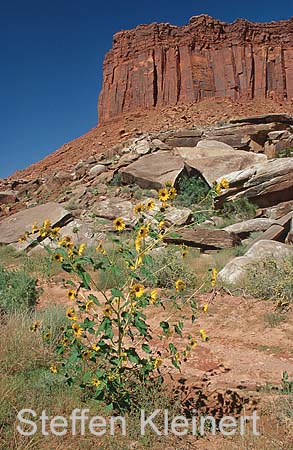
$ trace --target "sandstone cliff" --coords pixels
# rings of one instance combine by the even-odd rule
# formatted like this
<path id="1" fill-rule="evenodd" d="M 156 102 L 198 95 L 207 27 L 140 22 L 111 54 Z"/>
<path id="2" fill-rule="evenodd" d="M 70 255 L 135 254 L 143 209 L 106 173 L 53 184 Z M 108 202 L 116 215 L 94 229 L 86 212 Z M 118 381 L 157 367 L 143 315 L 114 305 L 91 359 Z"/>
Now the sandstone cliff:
<path id="1" fill-rule="evenodd" d="M 263 99 L 268 97 L 283 101 L 293 99 L 293 19 L 267 23 L 251 23 L 240 18 L 231 24 L 225 23 L 205 15 L 191 17 L 188 25 L 179 27 L 168 24 L 158 24 L 142 25 L 132 30 L 120 32 L 114 35 L 113 47 L 106 56 L 103 69 L 103 85 L 99 100 L 99 122 L 102 123 L 123 113 L 138 109 L 195 102 L 208 97 L 230 98 L 234 100 L 245 99 Z"/>

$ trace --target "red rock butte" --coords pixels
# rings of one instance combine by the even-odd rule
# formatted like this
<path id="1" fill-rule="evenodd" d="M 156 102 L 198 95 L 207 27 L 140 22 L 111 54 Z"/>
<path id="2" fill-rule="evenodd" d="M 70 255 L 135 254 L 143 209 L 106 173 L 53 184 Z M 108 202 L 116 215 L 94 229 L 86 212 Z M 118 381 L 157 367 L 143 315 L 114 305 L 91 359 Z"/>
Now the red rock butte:
<path id="1" fill-rule="evenodd" d="M 191 17 L 188 25 L 180 27 L 166 23 L 160 24 L 141 25 L 132 30 L 122 31 L 114 35 L 112 48 L 105 57 L 103 68 L 103 84 L 98 107 L 100 124 L 125 113 L 141 109 L 196 102 L 208 97 L 229 98 L 233 100 L 260 99 L 273 98 L 279 101 L 293 101 L 293 19 L 266 23 L 252 23 L 243 19 L 238 19 L 231 24 L 222 22 L 207 15 Z"/>

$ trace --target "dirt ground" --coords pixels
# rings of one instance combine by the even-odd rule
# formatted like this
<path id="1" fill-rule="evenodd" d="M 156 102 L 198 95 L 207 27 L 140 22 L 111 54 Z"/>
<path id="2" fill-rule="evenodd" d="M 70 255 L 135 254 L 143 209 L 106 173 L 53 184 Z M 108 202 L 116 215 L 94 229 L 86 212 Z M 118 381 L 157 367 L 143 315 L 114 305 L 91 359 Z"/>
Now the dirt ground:
<path id="1" fill-rule="evenodd" d="M 216 295 L 202 294 L 197 297 L 199 305 L 209 302 L 209 309 L 207 314 L 200 312 L 194 324 L 187 326 L 186 332 L 195 335 L 203 327 L 210 339 L 206 342 L 198 341 L 198 345 L 181 367 L 181 373 L 175 372 L 172 375 L 174 386 L 181 379 L 182 403 L 188 410 L 197 406 L 198 391 L 205 394 L 204 411 L 216 415 L 224 414 L 229 415 L 250 414 L 255 408 L 260 416 L 259 426 L 260 436 L 242 436 L 224 437 L 210 434 L 200 439 L 193 436 L 177 438 L 174 446 L 167 449 L 232 450 L 258 449 L 269 450 L 293 450 L 292 405 L 289 413 L 291 420 L 282 410 L 289 405 L 287 397 L 281 395 L 278 390 L 281 385 L 283 373 L 287 372 L 292 380 L 293 370 L 293 320 L 292 311 L 287 311 L 283 315 L 276 311 L 273 303 L 239 296 L 232 296 L 226 293 L 217 293 Z M 66 289 L 58 284 L 44 286 L 38 309 L 42 309 L 54 303 L 68 306 L 71 302 L 66 299 Z M 158 326 L 158 322 L 167 317 L 158 316 L 158 309 L 150 309 L 148 322 L 154 332 Z M 179 349 L 184 347 L 183 339 L 177 338 L 172 340 Z M 169 314 L 168 305 L 164 314 Z"/>

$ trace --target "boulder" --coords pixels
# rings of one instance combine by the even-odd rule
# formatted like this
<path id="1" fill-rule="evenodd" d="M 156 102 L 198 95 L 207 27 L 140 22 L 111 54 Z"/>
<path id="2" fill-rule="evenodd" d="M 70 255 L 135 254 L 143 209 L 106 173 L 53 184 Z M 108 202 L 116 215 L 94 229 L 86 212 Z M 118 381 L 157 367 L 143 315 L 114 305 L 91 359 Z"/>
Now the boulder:
<path id="1" fill-rule="evenodd" d="M 89 177 L 93 177 L 91 178 L 98 176 L 104 172 L 108 170 L 107 169 L 104 165 L 101 164 L 97 164 L 92 167 L 91 168 L 88 173 Z"/>
<path id="2" fill-rule="evenodd" d="M 247 168 L 267 160 L 266 155 L 258 155 L 253 153 L 240 150 L 236 151 L 230 146 L 224 143 L 212 140 L 200 140 L 196 147 L 177 147 L 175 150 L 177 154 L 181 156 L 187 166 L 201 173 L 211 187 L 216 178 L 221 178 L 227 173 Z"/>
<path id="3" fill-rule="evenodd" d="M 262 208 L 272 206 L 281 202 L 293 200 L 293 158 L 280 158 L 266 161 L 246 169 L 226 174 L 225 177 L 228 181 L 230 187 L 222 194 L 216 198 L 215 203 L 216 207 L 221 207 L 224 202 L 234 200 L 245 197 Z M 220 176 L 217 180 L 220 181 Z"/>
<path id="4" fill-rule="evenodd" d="M 201 130 L 193 129 L 184 129 L 186 130 L 181 130 L 170 132 L 169 132 L 164 140 L 165 144 L 166 144 L 171 147 L 195 147 L 199 141 L 200 141 L 202 136 L 202 132 Z"/>
<path id="5" fill-rule="evenodd" d="M 241 242 L 240 238 L 236 235 L 234 233 L 230 233 L 224 230 L 218 230 L 199 228 L 201 229 L 192 229 L 186 228 L 175 232 L 177 236 L 167 236 L 164 238 L 164 242 L 169 243 L 180 244 L 184 244 L 190 246 L 199 248 L 203 250 L 213 250 L 225 248 L 230 248 L 240 244 Z"/>
<path id="6" fill-rule="evenodd" d="M 87 223 L 84 221 L 77 219 L 75 219 L 65 226 L 61 228 L 60 233 L 62 237 L 69 236 L 76 245 L 84 242 L 87 246 L 96 245 L 98 240 L 104 239 L 104 235 L 101 233 L 95 233 L 94 227 L 93 223 Z"/>
<path id="7" fill-rule="evenodd" d="M 185 207 L 178 208 L 174 206 L 169 206 L 165 211 L 164 215 L 166 224 L 171 225 L 176 225 L 181 226 L 186 224 L 189 223 L 192 216 L 192 211 L 188 208 L 183 208 Z M 149 220 L 153 220 L 153 217 L 157 214 L 158 214 L 160 210 L 161 204 L 158 200 L 154 200 L 155 206 L 151 211 L 149 211 L 145 214 L 146 216 Z"/>
<path id="8" fill-rule="evenodd" d="M 159 152 L 144 156 L 119 171 L 121 173 L 122 183 L 131 184 L 135 183 L 144 189 L 159 189 L 163 187 L 167 181 L 171 181 L 174 184 L 178 176 L 184 169 L 184 163 L 180 156 L 173 155 L 172 153 L 165 151 L 157 151 Z"/>
<path id="9" fill-rule="evenodd" d="M 48 218 L 53 226 L 63 226 L 71 220 L 71 214 L 57 203 L 53 202 L 48 203 L 23 210 L 5 219 L 0 222 L 0 244 L 12 244 L 19 250 L 27 249 L 30 245 L 28 241 L 22 244 L 18 243 L 19 239 L 26 231 L 30 231 L 34 223 L 36 222 L 40 225 Z M 36 233 L 35 238 L 41 240 L 40 236 Z"/>
<path id="10" fill-rule="evenodd" d="M 228 226 L 223 229 L 225 230 L 237 234 L 241 239 L 245 238 L 250 234 L 254 232 L 265 231 L 273 225 L 279 223 L 275 220 L 274 220 L 266 218 L 254 218 L 256 219 L 252 219 L 236 223 Z"/>
<path id="11" fill-rule="evenodd" d="M 268 240 L 259 240 L 248 250 L 244 256 L 233 258 L 218 274 L 218 280 L 229 285 L 235 285 L 242 281 L 250 267 L 254 264 L 266 258 L 273 258 L 277 261 L 293 254 L 293 247 L 279 242 Z"/>
<path id="12" fill-rule="evenodd" d="M 270 132 L 283 130 L 291 127 L 290 126 L 282 123 L 275 122 L 271 123 L 258 123 L 260 124 L 244 123 L 230 124 L 210 131 L 207 135 L 207 138 L 223 142 L 231 146 L 235 149 L 244 150 L 260 151 L 264 152 L 264 146 Z"/>
<path id="13" fill-rule="evenodd" d="M 15 203 L 18 200 L 16 191 L 10 190 L 8 191 L 0 191 L 0 205 Z"/>
<path id="14" fill-rule="evenodd" d="M 260 240 L 268 240 L 281 241 L 285 241 L 286 237 L 290 230 L 291 221 L 293 216 L 293 212 L 289 213 L 278 220 L 267 229 L 262 235 L 255 239 L 251 245 L 253 245 Z"/>
<path id="15" fill-rule="evenodd" d="M 275 220 L 279 219 L 290 212 L 291 211 L 293 211 L 293 200 L 291 200 L 286 202 L 282 202 L 272 207 L 266 208 L 261 210 L 260 213 L 263 216 L 271 219 L 275 219 Z"/>
<path id="16" fill-rule="evenodd" d="M 134 206 L 132 202 L 114 197 L 115 198 L 110 198 L 102 201 L 96 202 L 93 207 L 93 212 L 98 218 L 102 218 L 110 220 L 113 220 L 118 217 L 122 218 L 128 226 L 133 226 L 137 219 L 137 217 L 134 212 Z"/>

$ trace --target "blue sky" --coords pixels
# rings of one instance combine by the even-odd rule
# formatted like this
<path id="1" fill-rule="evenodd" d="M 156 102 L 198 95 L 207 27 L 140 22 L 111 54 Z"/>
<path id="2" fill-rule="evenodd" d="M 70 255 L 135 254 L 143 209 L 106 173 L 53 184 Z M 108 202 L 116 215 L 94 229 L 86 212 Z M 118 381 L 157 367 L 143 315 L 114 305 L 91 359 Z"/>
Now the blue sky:
<path id="1" fill-rule="evenodd" d="M 39 160 L 73 138 L 77 137 L 96 125 L 97 121 L 97 100 L 102 78 L 102 64 L 105 52 L 111 48 L 112 35 L 119 30 L 132 28 L 141 23 L 162 22 L 169 22 L 175 25 L 185 25 L 191 16 L 206 13 L 221 20 L 229 22 L 239 17 L 261 22 L 291 18 L 292 12 L 289 0 L 269 1 L 255 0 L 238 1 L 196 0 L 150 0 L 146 1 L 132 0 L 102 0 L 0 0 L 0 56 L 1 60 L 0 81 L 1 90 L 0 99 L 0 177 L 7 176 L 16 170 Z"/>

